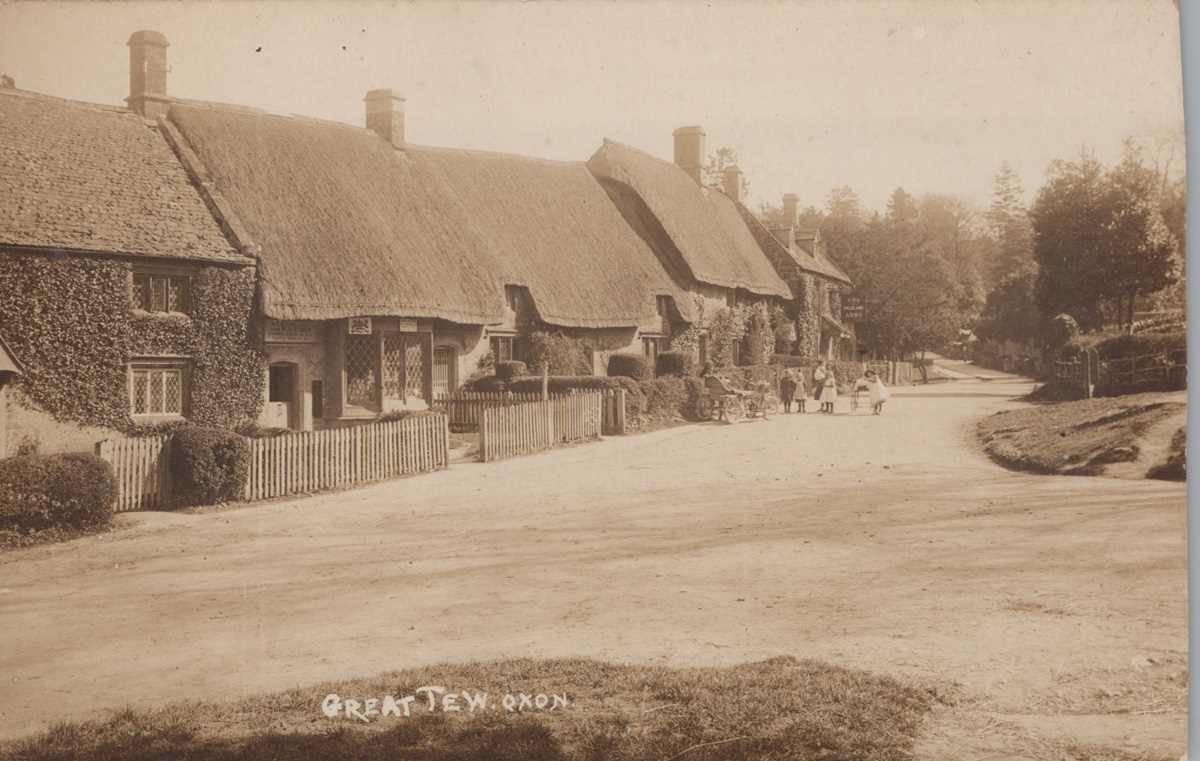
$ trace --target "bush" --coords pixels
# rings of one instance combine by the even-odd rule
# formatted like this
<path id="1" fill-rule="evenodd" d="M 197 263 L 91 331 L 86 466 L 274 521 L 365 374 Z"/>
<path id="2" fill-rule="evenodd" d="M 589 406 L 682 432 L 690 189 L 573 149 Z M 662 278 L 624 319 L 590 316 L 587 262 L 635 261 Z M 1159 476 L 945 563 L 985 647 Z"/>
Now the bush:
<path id="1" fill-rule="evenodd" d="M 550 374 L 561 375 L 589 375 L 593 370 L 587 344 L 581 340 L 559 333 L 536 331 L 528 336 L 525 355 L 530 372 L 540 374 L 543 368 L 548 366 Z"/>
<path id="2" fill-rule="evenodd" d="M 244 489 L 248 473 L 248 445 L 245 439 L 232 431 L 216 428 L 193 426 L 176 431 L 171 440 L 170 467 L 178 500 L 181 504 L 190 505 L 215 504 L 239 497 Z"/>
<path id="3" fill-rule="evenodd" d="M 636 380 L 644 380 L 649 378 L 650 372 L 644 357 L 636 354 L 614 354 L 609 357 L 607 372 L 610 377 L 622 376 L 632 378 Z"/>
<path id="4" fill-rule="evenodd" d="M 73 453 L 44 456 L 28 455 L 0 460 L 0 531 L 27 533 L 49 529 L 86 529 L 105 525 L 110 521 L 117 490 L 115 478 L 110 464 L 91 454 Z"/>
<path id="5" fill-rule="evenodd" d="M 650 418 L 663 419 L 688 418 L 687 411 L 689 404 L 689 393 L 685 379 L 674 376 L 668 376 L 642 382 L 641 389 L 645 397 L 645 415 Z"/>
<path id="6" fill-rule="evenodd" d="M 494 374 L 496 378 L 503 380 L 508 380 L 518 376 L 528 375 L 528 370 L 527 365 L 520 361 L 511 360 L 507 361 L 497 361 L 494 365 Z"/>
<path id="7" fill-rule="evenodd" d="M 665 351 L 657 355 L 655 370 L 656 376 L 691 376 L 696 374 L 696 364 L 694 356 L 690 352 L 674 351 Z"/>
<path id="8" fill-rule="evenodd" d="M 291 429 L 279 427 L 264 427 L 255 422 L 244 424 L 237 429 L 237 433 L 244 437 L 253 439 L 260 438 L 273 438 L 291 433 Z"/>

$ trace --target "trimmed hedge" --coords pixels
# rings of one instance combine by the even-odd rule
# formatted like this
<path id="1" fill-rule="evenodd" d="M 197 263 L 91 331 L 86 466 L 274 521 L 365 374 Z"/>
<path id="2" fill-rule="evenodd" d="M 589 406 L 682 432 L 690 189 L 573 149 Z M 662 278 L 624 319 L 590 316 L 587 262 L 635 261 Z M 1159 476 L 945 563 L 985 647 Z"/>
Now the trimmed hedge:
<path id="1" fill-rule="evenodd" d="M 512 360 L 507 361 L 499 361 L 495 362 L 494 374 L 496 378 L 503 380 L 508 380 L 520 376 L 528 375 L 528 367 L 524 362 Z"/>
<path id="2" fill-rule="evenodd" d="M 185 505 L 200 505 L 215 504 L 237 498 L 242 494 L 248 474 L 249 448 L 246 439 L 234 432 L 217 428 L 194 426 L 182 429 L 174 434 L 171 441 L 170 467 L 178 502 Z"/>
<path id="3" fill-rule="evenodd" d="M 696 374 L 696 359 L 690 352 L 674 351 L 665 351 L 657 355 L 655 370 L 656 376 L 691 376 Z"/>
<path id="4" fill-rule="evenodd" d="M 91 454 L 73 453 L 43 456 L 27 455 L 0 460 L 0 531 L 28 533 L 49 529 L 88 529 L 106 525 L 110 521 L 117 490 L 116 481 L 110 464 Z"/>
<path id="5" fill-rule="evenodd" d="M 636 380 L 647 380 L 650 376 L 650 370 L 644 356 L 635 354 L 613 354 L 609 358 L 607 373 L 611 378 L 620 376 L 632 378 Z"/>

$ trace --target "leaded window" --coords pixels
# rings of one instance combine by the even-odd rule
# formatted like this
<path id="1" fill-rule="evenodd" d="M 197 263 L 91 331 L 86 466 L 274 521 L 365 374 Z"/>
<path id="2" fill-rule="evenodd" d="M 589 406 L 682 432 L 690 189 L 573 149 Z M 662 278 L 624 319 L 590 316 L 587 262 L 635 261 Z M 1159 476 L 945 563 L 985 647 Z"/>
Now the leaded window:
<path id="1" fill-rule="evenodd" d="M 189 279 L 185 276 L 165 276 L 135 273 L 133 277 L 133 298 L 135 308 L 149 312 L 173 312 L 188 313 L 190 309 L 190 296 Z"/>
<path id="2" fill-rule="evenodd" d="M 132 415 L 139 416 L 159 415 L 180 416 L 185 414 L 186 398 L 185 374 L 182 366 L 143 364 L 133 364 L 130 368 L 130 411 Z"/>
<path id="3" fill-rule="evenodd" d="M 375 408 L 378 404 L 377 351 L 377 337 L 372 335 L 352 335 L 346 336 L 345 357 L 345 364 L 347 388 L 346 395 L 347 403 L 358 406 Z"/>

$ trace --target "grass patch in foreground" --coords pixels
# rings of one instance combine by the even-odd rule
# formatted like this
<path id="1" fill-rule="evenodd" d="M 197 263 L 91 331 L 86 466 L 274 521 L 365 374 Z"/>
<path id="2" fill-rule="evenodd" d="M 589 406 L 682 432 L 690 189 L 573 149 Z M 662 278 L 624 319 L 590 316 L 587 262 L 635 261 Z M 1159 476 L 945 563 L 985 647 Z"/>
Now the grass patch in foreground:
<path id="1" fill-rule="evenodd" d="M 1150 427 L 1186 408 L 1184 403 L 1163 401 L 1163 393 L 1147 393 L 1135 395 L 1043 404 L 1028 408 L 997 413 L 980 421 L 977 429 L 986 452 L 1002 464 L 1015 469 L 1050 474 L 1100 475 L 1108 463 L 1136 461 L 1139 453 L 1138 441 Z"/>
<path id="2" fill-rule="evenodd" d="M 612 664 L 585 659 L 519 660 L 423 668 L 322 685 L 234 702 L 177 704 L 150 711 L 123 710 L 108 720 L 58 725 L 41 734 L 0 747 L 0 757 L 14 761 L 63 761 L 80 758 L 100 758 L 112 761 L 350 761 L 646 761 L 729 761 L 734 759 L 896 761 L 910 759 L 917 731 L 935 699 L 931 692 L 885 677 L 808 660 L 783 657 L 733 667 L 676 669 Z M 325 696 L 335 692 L 342 700 L 410 696 L 422 685 L 440 685 L 451 691 L 487 692 L 490 709 L 430 712 L 423 696 L 412 705 L 411 717 L 375 717 L 368 724 L 350 717 L 327 718 L 320 709 Z M 566 694 L 569 704 L 554 710 L 504 711 L 503 695 Z"/>

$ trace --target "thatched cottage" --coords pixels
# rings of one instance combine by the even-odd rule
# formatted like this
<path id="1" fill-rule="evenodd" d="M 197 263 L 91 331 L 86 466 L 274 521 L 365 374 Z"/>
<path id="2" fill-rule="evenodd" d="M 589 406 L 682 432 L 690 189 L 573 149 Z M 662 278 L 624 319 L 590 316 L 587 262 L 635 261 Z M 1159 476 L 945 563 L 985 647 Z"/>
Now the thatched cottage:
<path id="1" fill-rule="evenodd" d="M 626 223 L 585 164 L 413 145 L 406 140 L 404 100 L 389 90 L 375 90 L 367 94 L 365 128 L 220 104 L 173 100 L 159 124 L 237 246 L 255 253 L 258 263 L 262 345 L 269 369 L 263 423 L 305 429 L 369 419 L 388 411 L 423 408 L 451 391 L 486 358 L 522 359 L 524 339 L 531 330 L 557 331 L 583 340 L 594 370 L 602 372 L 608 353 L 639 350 L 692 318 L 686 292 Z"/>
<path id="2" fill-rule="evenodd" d="M 253 360 L 245 340 L 254 291 L 254 260 L 230 243 L 180 164 L 160 126 L 143 114 L 141 101 L 131 101 L 132 110 L 64 100 L 11 88 L 0 89 L 0 331 L 25 371 L 13 394 L 7 394 L 10 411 L 6 451 L 37 442 L 44 451 L 86 449 L 112 429 L 190 417 L 218 423 L 257 413 L 257 377 L 247 386 L 244 370 Z M 139 33 L 130 40 L 137 86 L 142 87 L 143 56 L 166 45 L 159 35 Z"/>

